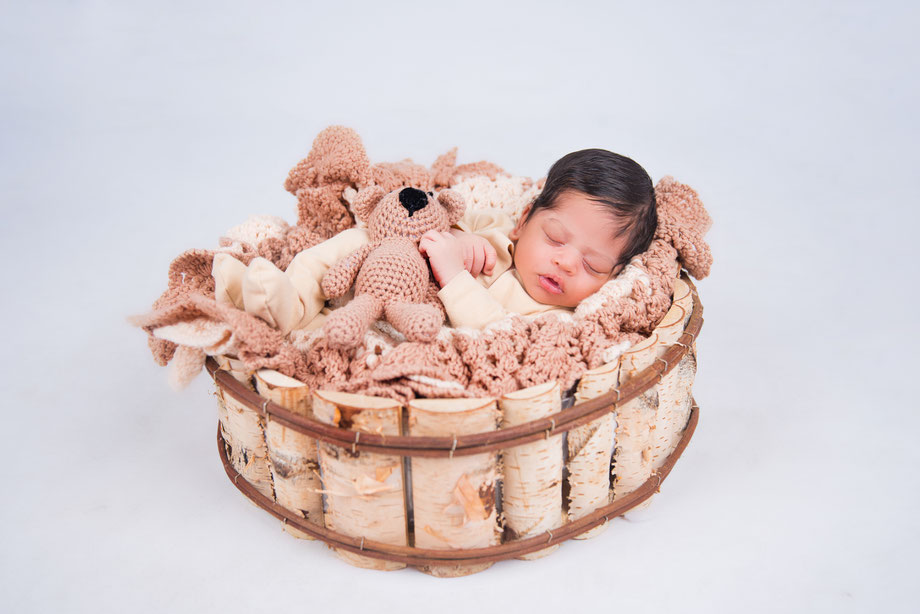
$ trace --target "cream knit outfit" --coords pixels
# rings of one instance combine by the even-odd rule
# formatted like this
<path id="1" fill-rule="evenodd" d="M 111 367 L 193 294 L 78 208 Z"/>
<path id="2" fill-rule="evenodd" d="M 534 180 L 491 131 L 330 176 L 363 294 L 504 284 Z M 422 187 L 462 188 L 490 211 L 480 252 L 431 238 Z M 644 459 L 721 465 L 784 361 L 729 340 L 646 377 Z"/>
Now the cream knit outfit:
<path id="1" fill-rule="evenodd" d="M 217 302 L 231 305 L 261 318 L 285 334 L 296 329 L 314 330 L 322 325 L 330 311 L 320 285 L 325 272 L 338 261 L 368 243 L 368 232 L 363 228 L 351 228 L 298 254 L 283 273 L 265 258 L 255 258 L 248 267 L 228 254 L 217 254 L 214 259 L 213 272 Z M 496 250 L 497 258 L 492 274 L 479 276 L 475 279 L 466 271 L 462 271 L 437 293 L 445 307 L 452 327 L 480 329 L 512 313 L 532 317 L 549 312 L 571 313 L 572 309 L 539 303 L 528 295 L 512 266 L 514 244 L 508 236 L 515 224 L 507 214 L 493 210 L 474 210 L 466 213 L 455 227 L 485 237 Z"/>
<path id="2" fill-rule="evenodd" d="M 514 244 L 508 236 L 515 224 L 507 214 L 493 210 L 470 211 L 457 225 L 459 229 L 482 236 L 492 244 L 497 254 L 496 264 L 491 275 L 480 275 L 475 279 L 465 270 L 458 274 L 439 291 L 438 295 L 445 306 L 451 325 L 457 328 L 484 329 L 488 324 L 502 319 L 511 313 L 531 318 L 548 312 L 571 313 L 572 309 L 539 303 L 526 292 L 516 272 L 512 267 Z"/>

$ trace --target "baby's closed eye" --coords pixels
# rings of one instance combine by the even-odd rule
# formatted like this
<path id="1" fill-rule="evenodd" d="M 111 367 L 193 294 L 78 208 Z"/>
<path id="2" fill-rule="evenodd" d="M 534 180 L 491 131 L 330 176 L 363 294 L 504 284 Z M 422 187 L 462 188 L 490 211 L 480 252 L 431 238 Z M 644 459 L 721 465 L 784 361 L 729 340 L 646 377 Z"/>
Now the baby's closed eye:
<path id="1" fill-rule="evenodd" d="M 600 260 L 589 258 L 584 259 L 584 265 L 588 272 L 597 275 L 609 275 L 613 269 L 612 264 L 603 259 Z"/>
<path id="2" fill-rule="evenodd" d="M 585 266 L 589 273 L 596 275 L 608 275 L 610 272 L 610 270 L 604 270 L 604 267 L 597 265 L 593 265 L 585 260 Z"/>

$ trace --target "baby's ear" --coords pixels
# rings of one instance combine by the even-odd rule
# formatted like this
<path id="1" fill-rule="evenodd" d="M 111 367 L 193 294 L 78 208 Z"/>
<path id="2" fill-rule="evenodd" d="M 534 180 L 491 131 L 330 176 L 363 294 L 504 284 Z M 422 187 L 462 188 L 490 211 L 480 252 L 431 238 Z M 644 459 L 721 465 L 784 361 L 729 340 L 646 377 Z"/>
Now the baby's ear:
<path id="1" fill-rule="evenodd" d="M 516 222 L 514 227 L 509 234 L 509 238 L 513 241 L 517 241 L 520 235 L 521 230 L 522 230 L 528 215 L 534 202 L 532 201 L 525 206 Z"/>
<path id="2" fill-rule="evenodd" d="M 451 190 L 442 190 L 438 195 L 437 200 L 448 211 L 449 219 L 449 224 L 452 226 L 458 222 L 462 217 L 466 208 L 464 199 L 460 194 Z"/>
<path id="3" fill-rule="evenodd" d="M 366 222 L 374 208 L 387 193 L 381 186 L 374 185 L 366 188 L 360 191 L 355 198 L 351 206 L 354 214 L 361 220 Z"/>

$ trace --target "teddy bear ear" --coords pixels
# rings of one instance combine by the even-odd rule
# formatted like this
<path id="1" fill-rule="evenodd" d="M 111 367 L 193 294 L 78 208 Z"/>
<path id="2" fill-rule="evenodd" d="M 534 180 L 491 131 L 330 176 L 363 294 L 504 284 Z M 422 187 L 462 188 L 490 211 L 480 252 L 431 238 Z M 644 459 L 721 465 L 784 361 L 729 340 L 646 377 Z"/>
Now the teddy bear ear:
<path id="1" fill-rule="evenodd" d="M 443 190 L 438 193 L 437 200 L 448 212 L 450 226 L 456 224 L 462 217 L 466 208 L 465 202 L 462 196 L 457 192 L 450 190 Z"/>
<path id="2" fill-rule="evenodd" d="M 450 180 L 456 167 L 457 152 L 457 148 L 455 147 L 446 153 L 438 157 L 431 167 L 431 174 L 434 187 L 446 188 L 450 184 Z"/>
<path id="3" fill-rule="evenodd" d="M 330 126 L 318 134 L 307 157 L 299 162 L 290 172 L 285 182 L 285 189 L 295 195 L 299 189 L 309 187 L 319 187 L 333 183 L 343 182 L 361 186 L 370 184 L 370 163 L 360 137 L 354 130 L 343 126 Z"/>
<path id="4" fill-rule="evenodd" d="M 374 185 L 366 188 L 360 191 L 355 198 L 351 206 L 354 214 L 361 220 L 366 222 L 370 214 L 374 208 L 387 193 L 381 186 Z"/>
<path id="5" fill-rule="evenodd" d="M 659 181 L 655 188 L 658 218 L 656 237 L 670 242 L 678 252 L 678 258 L 681 263 L 694 278 L 701 279 L 709 274 L 713 258 L 709 247 L 703 238 L 713 221 L 704 207 L 695 190 L 684 184 L 679 183 L 670 176 L 666 176 Z"/>

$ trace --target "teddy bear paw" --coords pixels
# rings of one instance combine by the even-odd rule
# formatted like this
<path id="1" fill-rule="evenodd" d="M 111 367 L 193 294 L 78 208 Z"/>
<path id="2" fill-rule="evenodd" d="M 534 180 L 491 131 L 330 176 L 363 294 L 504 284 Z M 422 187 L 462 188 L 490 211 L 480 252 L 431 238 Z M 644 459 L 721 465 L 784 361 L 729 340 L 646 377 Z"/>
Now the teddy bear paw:
<path id="1" fill-rule="evenodd" d="M 441 313 L 431 305 L 412 305 L 405 304 L 391 306 L 387 311 L 388 320 L 399 330 L 403 333 L 408 341 L 417 342 L 429 342 L 433 340 L 440 329 L 443 319 Z"/>
<path id="2" fill-rule="evenodd" d="M 330 318 L 324 325 L 324 331 L 328 347 L 335 349 L 347 349 L 355 347 L 362 341 L 365 331 L 356 322 L 344 320 L 338 320 Z"/>
<path id="3" fill-rule="evenodd" d="M 327 299 L 332 299 L 340 297 L 345 294 L 350 287 L 350 285 L 343 275 L 335 274 L 337 273 L 329 274 L 327 273 L 321 281 L 321 288 L 323 293 Z"/>

